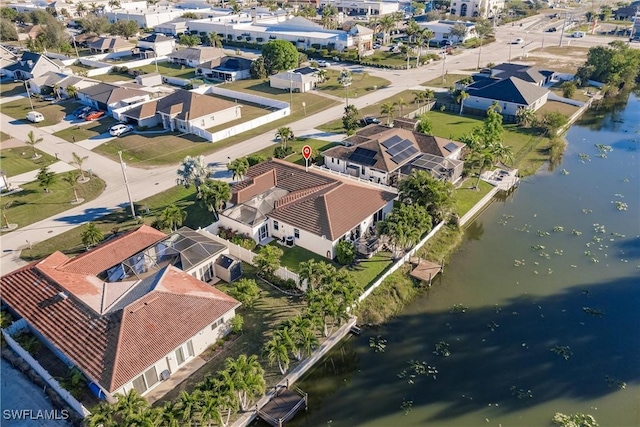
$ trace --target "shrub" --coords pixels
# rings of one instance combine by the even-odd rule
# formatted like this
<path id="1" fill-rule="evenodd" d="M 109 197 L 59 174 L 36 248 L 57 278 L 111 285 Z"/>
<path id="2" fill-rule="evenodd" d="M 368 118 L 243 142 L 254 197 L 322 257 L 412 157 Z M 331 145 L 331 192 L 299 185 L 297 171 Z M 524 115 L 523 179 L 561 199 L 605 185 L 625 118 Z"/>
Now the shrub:
<path id="1" fill-rule="evenodd" d="M 319 55 L 323 57 L 327 57 L 329 53 L 327 49 L 325 48 L 321 49 L 320 48 Z"/>
<path id="2" fill-rule="evenodd" d="M 577 87 L 575 82 L 567 81 L 563 83 L 562 82 L 561 88 L 563 92 L 563 97 L 568 98 L 572 98 L 574 95 L 576 91 Z"/>
<path id="3" fill-rule="evenodd" d="M 312 44 L 311 45 L 312 48 L 318 50 L 316 49 L 321 49 L 321 45 L 316 43 Z"/>
<path id="4" fill-rule="evenodd" d="M 266 161 L 266 157 L 262 155 L 254 153 L 246 157 L 249 164 L 249 166 L 253 166 L 262 162 Z"/>
<path id="5" fill-rule="evenodd" d="M 348 265 L 354 262 L 356 256 L 356 252 L 355 247 L 352 243 L 345 240 L 338 242 L 336 249 L 336 255 L 338 263 L 344 265 Z"/>
<path id="6" fill-rule="evenodd" d="M 292 154 L 293 153 L 293 149 L 289 146 L 285 147 L 279 146 L 274 149 L 274 157 L 278 159 L 283 159 Z"/>
<path id="7" fill-rule="evenodd" d="M 243 317 L 239 314 L 236 314 L 234 318 L 231 321 L 231 325 L 232 331 L 234 334 L 238 334 L 242 332 L 244 321 Z"/>

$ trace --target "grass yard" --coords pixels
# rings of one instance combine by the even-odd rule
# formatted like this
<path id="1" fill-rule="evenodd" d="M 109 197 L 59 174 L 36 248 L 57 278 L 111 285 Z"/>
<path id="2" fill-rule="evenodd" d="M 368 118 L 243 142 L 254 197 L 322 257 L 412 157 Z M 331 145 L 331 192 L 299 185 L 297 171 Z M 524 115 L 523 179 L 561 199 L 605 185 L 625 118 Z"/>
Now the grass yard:
<path id="1" fill-rule="evenodd" d="M 74 200 L 74 194 L 70 184 L 61 179 L 67 174 L 56 174 L 57 180 L 50 188 L 51 192 L 45 193 L 43 188 L 39 186 L 39 182 L 33 182 L 22 185 L 23 191 L 1 197 L 3 203 L 10 201 L 14 203 L 6 211 L 6 215 L 9 222 L 18 224 L 18 229 L 65 211 L 72 207 L 71 201 Z M 77 184 L 76 189 L 79 198 L 84 198 L 86 202 L 93 200 L 103 192 L 105 187 L 105 182 L 94 176 L 89 182 L 82 184 Z"/>
<path id="2" fill-rule="evenodd" d="M 359 109 L 361 116 L 369 116 L 378 118 L 383 123 L 387 123 L 387 116 L 380 112 L 382 104 L 387 103 L 394 103 L 400 100 L 404 101 L 407 105 L 403 107 L 403 115 L 420 107 L 414 102 L 415 96 L 415 91 L 405 90 L 391 97 L 385 99 L 377 103 L 368 106 L 360 110 Z M 345 132 L 341 118 L 336 120 L 326 123 L 317 127 L 319 130 L 336 133 L 343 133 Z M 401 115 L 399 111 L 396 111 L 396 116 Z"/>
<path id="3" fill-rule="evenodd" d="M 365 289 L 369 287 L 372 281 L 373 281 L 388 267 L 393 263 L 390 252 L 378 252 L 377 254 L 368 259 L 360 260 L 357 265 L 349 269 L 360 285 Z"/>
<path id="4" fill-rule="evenodd" d="M 8 140 L 12 138 L 10 135 L 0 131 L 0 142 L 3 142 Z"/>
<path id="5" fill-rule="evenodd" d="M 587 89 L 595 93 L 599 90 L 594 87 L 590 86 L 586 88 L 580 88 L 580 87 L 576 89 L 574 95 L 569 99 L 572 99 L 583 102 L 587 102 L 590 98 L 586 93 Z M 559 96 L 564 97 L 562 87 L 561 89 L 562 82 L 558 82 L 553 87 L 549 88 L 549 90 Z"/>
<path id="6" fill-rule="evenodd" d="M 105 83 L 126 82 L 134 82 L 133 77 L 127 74 L 111 73 L 93 76 L 90 78 L 101 81 Z"/>
<path id="7" fill-rule="evenodd" d="M 557 101 L 547 101 L 541 108 L 536 111 L 537 118 L 542 118 L 543 114 L 547 112 L 559 112 L 564 115 L 568 118 L 572 116 L 580 107 Z"/>
<path id="8" fill-rule="evenodd" d="M 218 131 L 226 129 L 239 124 L 247 122 L 254 119 L 265 115 L 270 113 L 270 110 L 262 106 L 254 104 L 246 103 L 241 103 L 242 107 L 241 112 L 241 118 L 212 127 L 207 129 L 208 132 L 214 133 Z M 230 101 L 234 101 L 227 98 L 221 97 Z"/>
<path id="9" fill-rule="evenodd" d="M 379 77 L 372 76 L 367 73 L 353 73 L 352 83 L 348 90 L 348 94 L 349 98 L 356 98 L 360 96 L 365 95 L 369 92 L 378 89 L 386 87 L 391 83 L 387 80 Z M 344 98 L 346 94 L 343 86 L 338 83 L 338 79 L 340 72 L 336 70 L 327 70 L 328 80 L 324 83 L 318 85 L 318 90 L 331 95 Z"/>
<path id="10" fill-rule="evenodd" d="M 274 240 L 268 244 L 279 248 L 283 251 L 283 255 L 280 261 L 282 266 L 289 270 L 297 273 L 299 270 L 299 265 L 301 262 L 305 262 L 311 259 L 317 262 L 322 261 L 333 265 L 338 268 L 339 266 L 326 258 L 299 246 L 288 247 L 281 245 Z M 257 249 L 255 252 L 259 252 Z"/>
<path id="11" fill-rule="evenodd" d="M 196 69 L 168 62 L 158 62 L 157 67 L 158 71 L 161 75 L 186 79 L 192 79 L 196 77 L 195 70 Z M 137 68 L 131 70 L 140 70 L 146 73 L 156 73 L 156 64 L 150 64 L 145 66 Z"/>
<path id="12" fill-rule="evenodd" d="M 45 120 L 38 123 L 29 123 L 37 127 L 44 127 L 53 125 L 59 123 L 64 117 L 73 112 L 80 104 L 74 101 L 65 101 L 57 103 L 53 103 L 46 101 L 42 101 L 32 97 L 33 106 L 35 110 L 43 114 Z M 31 109 L 31 105 L 28 98 L 21 99 L 2 104 L 1 111 L 17 120 L 26 120 L 26 115 Z"/>
<path id="13" fill-rule="evenodd" d="M 307 145 L 311 146 L 312 150 L 317 153 L 320 153 L 337 145 L 336 143 L 313 139 L 295 138 L 294 140 L 288 142 L 288 146 L 293 147 L 294 153 L 286 158 L 287 161 L 305 166 L 305 162 L 301 154 L 303 145 Z M 273 157 L 274 149 L 281 144 L 274 142 L 273 146 L 268 147 L 255 153 L 263 156 L 267 158 Z"/>
<path id="14" fill-rule="evenodd" d="M 0 84 L 0 95 L 2 98 L 15 96 L 25 94 L 26 96 L 26 89 L 23 82 L 18 82 L 8 81 Z"/>
<path id="15" fill-rule="evenodd" d="M 456 211 L 459 217 L 463 216 L 491 190 L 493 186 L 481 180 L 478 182 L 479 191 L 474 188 L 477 178 L 468 178 L 456 189 L 454 194 L 455 200 Z"/>
<path id="16" fill-rule="evenodd" d="M 444 83 L 442 77 L 438 77 L 427 82 L 421 83 L 421 86 L 433 87 L 442 88 L 448 88 L 454 85 L 455 82 L 465 78 L 470 76 L 469 75 L 461 74 L 445 74 Z"/>
<path id="17" fill-rule="evenodd" d="M 38 169 L 43 166 L 52 164 L 56 162 L 56 158 L 36 149 L 36 152 L 42 156 L 36 160 L 32 160 L 33 151 L 32 147 L 24 146 L 9 148 L 0 150 L 0 156 L 1 168 L 9 178 L 20 174 Z"/>
<path id="18" fill-rule="evenodd" d="M 95 121 L 89 122 L 85 125 L 77 125 L 54 133 L 54 135 L 63 139 L 69 142 L 77 142 L 95 137 L 110 130 L 108 129 L 119 122 L 110 116 L 106 117 L 103 116 L 101 119 Z"/>
<path id="19" fill-rule="evenodd" d="M 188 189 L 181 186 L 177 186 L 135 203 L 136 211 L 143 219 L 146 224 L 153 224 L 164 208 L 173 204 L 183 209 L 187 214 L 184 225 L 194 229 L 210 225 L 213 221 L 212 214 L 200 205 L 196 198 L 196 192 L 193 186 Z M 85 251 L 81 239 L 82 227 L 80 226 L 59 235 L 33 245 L 31 251 L 24 249 L 20 257 L 27 260 L 38 259 L 53 253 L 57 249 L 69 255 L 75 255 Z M 95 221 L 96 225 L 107 237 L 115 227 L 121 231 L 140 226 L 137 222 L 131 219 L 128 208 L 115 211 Z M 16 222 L 10 217 L 10 221 Z"/>

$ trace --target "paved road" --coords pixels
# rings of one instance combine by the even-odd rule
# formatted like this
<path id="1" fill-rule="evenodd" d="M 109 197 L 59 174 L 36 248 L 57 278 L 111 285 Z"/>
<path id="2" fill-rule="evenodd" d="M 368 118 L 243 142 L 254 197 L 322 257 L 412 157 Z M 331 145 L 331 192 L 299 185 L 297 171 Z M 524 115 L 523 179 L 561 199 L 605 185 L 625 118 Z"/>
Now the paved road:
<path id="1" fill-rule="evenodd" d="M 73 152 L 89 157 L 84 167 L 91 170 L 107 182 L 107 187 L 104 193 L 94 201 L 85 203 L 55 216 L 2 236 L 2 252 L 0 262 L 0 273 L 5 274 L 25 264 L 19 257 L 20 251 L 27 246 L 27 242 L 35 243 L 57 235 L 85 222 L 90 221 L 128 203 L 120 165 L 112 160 L 105 158 L 78 145 L 70 143 L 23 122 L 15 120 L 5 115 L 0 115 L 0 125 L 3 131 L 21 140 L 25 140 L 28 132 L 32 130 L 45 139 L 37 147 L 53 156 L 56 152 L 61 160 L 67 162 L 71 161 Z M 467 50 L 457 55 L 448 57 L 444 65 L 440 62 L 419 69 L 397 70 L 366 69 L 368 73 L 389 79 L 392 85 L 349 101 L 359 108 L 376 103 L 401 91 L 417 89 L 419 84 L 441 75 L 443 71 L 450 72 L 476 68 L 478 50 Z M 175 185 L 177 165 L 150 169 L 128 168 L 127 172 L 133 199 L 137 201 L 158 193 Z M 228 158 L 234 159 L 274 145 L 272 131 L 223 149 L 206 157 L 208 163 L 225 165 Z M 295 135 L 318 135 L 317 126 L 342 116 L 344 105 L 338 105 L 290 124 Z M 497 63 L 506 61 L 507 44 L 513 37 L 513 29 L 509 27 L 499 27 L 496 34 L 497 41 L 482 49 L 482 65 L 491 62 Z M 531 49 L 542 41 L 542 30 L 533 31 L 544 24 L 545 18 L 535 16 L 522 21 L 524 32 L 531 28 Z M 611 41 L 607 38 L 588 36 L 575 42 L 586 45 L 606 43 Z M 545 45 L 559 42 L 560 34 L 551 33 L 545 40 Z M 362 66 L 348 66 L 353 69 L 362 69 Z"/>

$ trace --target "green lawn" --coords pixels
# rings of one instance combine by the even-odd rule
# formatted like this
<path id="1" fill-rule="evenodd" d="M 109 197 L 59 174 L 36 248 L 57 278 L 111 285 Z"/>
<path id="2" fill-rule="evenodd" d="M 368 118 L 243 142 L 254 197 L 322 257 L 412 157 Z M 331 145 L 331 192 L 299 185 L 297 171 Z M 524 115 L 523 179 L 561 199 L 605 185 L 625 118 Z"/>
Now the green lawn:
<path id="1" fill-rule="evenodd" d="M 36 152 L 42 156 L 36 160 L 32 160 L 33 150 L 30 146 L 21 146 L 19 147 L 9 148 L 0 150 L 0 162 L 2 170 L 6 173 L 7 177 L 12 177 L 27 172 L 38 169 L 43 166 L 52 164 L 56 161 L 54 157 L 36 149 Z"/>
<path id="2" fill-rule="evenodd" d="M 459 217 L 461 217 L 465 214 L 488 193 L 494 187 L 489 184 L 481 180 L 478 182 L 479 191 L 474 188 L 477 178 L 468 178 L 454 191 L 456 211 Z"/>
<path id="3" fill-rule="evenodd" d="M 105 83 L 112 83 L 124 81 L 127 82 L 132 82 L 134 81 L 133 77 L 127 74 L 111 73 L 93 76 L 90 78 L 101 81 Z"/>
<path id="4" fill-rule="evenodd" d="M 320 153 L 336 145 L 336 143 L 313 139 L 296 138 L 292 141 L 288 141 L 288 146 L 293 147 L 294 153 L 286 158 L 286 160 L 296 164 L 305 165 L 305 162 L 301 154 L 303 145 L 310 145 L 315 153 Z M 274 142 L 273 146 L 268 147 L 255 153 L 264 156 L 265 158 L 269 158 L 273 157 L 274 151 L 275 148 L 281 144 Z"/>
<path id="5" fill-rule="evenodd" d="M 157 65 L 158 72 L 165 76 L 176 77 L 186 79 L 192 79 L 196 77 L 195 73 L 195 69 L 172 63 L 168 62 L 159 62 Z M 156 73 L 156 64 L 150 64 L 145 66 L 133 69 L 131 70 L 140 70 L 146 73 Z"/>
<path id="6" fill-rule="evenodd" d="M 463 74 L 445 74 L 444 81 L 441 76 L 426 82 L 420 84 L 423 86 L 442 88 L 448 88 L 455 85 L 453 83 L 470 76 Z"/>
<path id="7" fill-rule="evenodd" d="M 8 82 L 0 84 L 0 96 L 3 98 L 8 97 L 25 94 L 26 96 L 26 89 L 23 82 Z"/>
<path id="8" fill-rule="evenodd" d="M 405 90 L 393 96 L 359 110 L 361 116 L 370 116 L 378 118 L 383 123 L 387 123 L 387 116 L 381 113 L 381 105 L 385 103 L 394 103 L 403 100 L 407 105 L 403 107 L 403 115 L 420 107 L 414 102 L 415 96 L 415 91 Z M 317 127 L 320 130 L 335 133 L 343 133 L 345 132 L 341 118 L 321 125 Z M 401 116 L 400 111 L 396 111 L 396 116 Z"/>
<path id="9" fill-rule="evenodd" d="M 368 92 L 388 86 L 391 83 L 387 80 L 379 77 L 369 75 L 368 73 L 353 73 L 352 79 L 352 83 L 348 88 L 348 94 L 349 98 L 356 98 L 368 94 Z M 333 70 L 326 70 L 327 72 L 328 80 L 324 83 L 318 85 L 318 90 L 335 96 L 344 98 L 346 94 L 343 86 L 337 82 L 341 71 Z"/>
<path id="10" fill-rule="evenodd" d="M 43 114 L 45 120 L 38 123 L 32 123 L 33 126 L 41 127 L 50 126 L 58 123 L 67 115 L 72 113 L 80 104 L 74 101 L 65 101 L 53 104 L 47 101 L 41 101 L 36 98 L 32 98 L 33 106 L 35 110 Z M 31 105 L 28 98 L 25 98 L 2 104 L 1 109 L 3 113 L 19 120 L 26 120 L 26 115 L 31 109 Z"/>
<path id="11" fill-rule="evenodd" d="M 360 260 L 357 265 L 349 269 L 356 279 L 359 284 L 365 289 L 369 287 L 374 280 L 388 267 L 393 263 L 390 252 L 380 252 L 369 259 Z"/>
<path id="12" fill-rule="evenodd" d="M 77 125 L 54 133 L 54 135 L 70 142 L 77 142 L 97 136 L 108 131 L 117 121 L 111 116 L 104 117 L 99 120 L 89 122 L 85 125 Z"/>
<path id="13" fill-rule="evenodd" d="M 229 128 L 238 124 L 244 123 L 254 119 L 265 115 L 270 113 L 270 110 L 262 106 L 253 104 L 245 103 L 238 103 L 242 105 L 241 114 L 241 118 L 228 122 L 206 129 L 212 133 Z M 226 99 L 228 98 L 220 97 Z"/>
<path id="14" fill-rule="evenodd" d="M 541 108 L 536 111 L 537 118 L 542 118 L 543 114 L 547 112 L 558 112 L 564 115 L 568 118 L 578 111 L 580 107 L 557 101 L 547 101 Z"/>
<path id="15" fill-rule="evenodd" d="M 74 206 L 70 203 L 74 198 L 74 194 L 70 185 L 62 179 L 66 174 L 56 174 L 57 180 L 50 188 L 51 192 L 45 193 L 43 188 L 39 186 L 39 182 L 33 182 L 22 185 L 23 191 L 2 197 L 2 202 L 14 202 L 6 211 L 6 215 L 9 222 L 18 224 L 18 229 L 62 212 Z M 77 184 L 76 189 L 79 198 L 84 198 L 86 202 L 93 200 L 101 194 L 105 187 L 104 181 L 94 176 L 89 182 L 82 184 Z"/>
<path id="16" fill-rule="evenodd" d="M 301 262 L 305 262 L 312 259 L 317 262 L 325 262 L 334 265 L 335 267 L 339 267 L 339 265 L 324 257 L 299 246 L 288 247 L 281 245 L 274 240 L 268 244 L 279 248 L 283 251 L 283 255 L 280 260 L 281 265 L 289 270 L 297 273 L 299 270 L 299 265 Z M 259 250 L 255 251 L 259 253 Z"/>
<path id="17" fill-rule="evenodd" d="M 597 88 L 590 86 L 582 88 L 580 87 L 576 89 L 571 99 L 583 102 L 587 101 L 591 98 L 584 93 L 588 90 L 590 90 L 593 92 L 597 92 Z M 562 83 L 563 82 L 559 82 L 552 86 L 549 90 L 559 96 L 564 97 L 563 91 L 561 87 Z"/>
<path id="18" fill-rule="evenodd" d="M 176 186 L 146 199 L 135 202 L 136 213 L 143 217 L 145 223 L 149 225 L 153 224 L 164 208 L 172 204 L 181 207 L 187 214 L 184 225 L 194 229 L 210 225 L 213 221 L 212 214 L 198 203 L 194 186 L 187 189 L 181 186 Z M 67 254 L 74 255 L 80 253 L 84 250 L 81 239 L 82 226 L 79 226 L 62 234 L 33 245 L 32 250 L 23 250 L 21 257 L 28 260 L 41 258 L 50 254 L 56 250 L 60 250 Z M 116 211 L 98 219 L 95 223 L 102 231 L 107 237 L 115 227 L 121 231 L 140 225 L 130 218 L 129 208 Z M 11 217 L 10 221 L 15 222 Z"/>

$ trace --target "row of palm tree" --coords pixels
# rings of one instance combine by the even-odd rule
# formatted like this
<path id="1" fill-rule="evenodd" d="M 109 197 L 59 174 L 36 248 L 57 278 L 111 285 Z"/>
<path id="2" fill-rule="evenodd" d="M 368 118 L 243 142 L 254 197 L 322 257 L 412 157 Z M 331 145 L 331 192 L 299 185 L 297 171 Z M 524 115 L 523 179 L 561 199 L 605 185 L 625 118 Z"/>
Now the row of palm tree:
<path id="1" fill-rule="evenodd" d="M 246 411 L 265 391 L 264 371 L 260 365 L 256 356 L 240 355 L 237 359 L 229 358 L 225 360 L 225 368 L 215 376 L 207 376 L 192 393 L 182 392 L 178 400 L 166 403 L 162 408 L 151 408 L 145 399 L 134 389 L 123 395 L 118 395 L 115 405 L 104 402 L 93 408 L 90 415 L 85 419 L 85 424 L 89 427 L 144 426 L 152 427 L 157 426 L 177 427 L 197 425 L 204 426 L 216 425 L 226 427 L 229 423 L 230 416 L 239 410 Z"/>
<path id="2" fill-rule="evenodd" d="M 400 118 L 403 116 L 404 108 L 409 105 L 401 98 L 393 102 L 386 102 L 381 105 L 381 114 L 386 115 L 387 117 L 387 125 L 390 125 L 394 118 L 397 111 L 399 111 Z"/>
<path id="3" fill-rule="evenodd" d="M 277 364 L 282 375 L 286 373 L 290 366 L 291 356 L 299 361 L 303 358 L 305 354 L 310 355 L 318 344 L 318 339 L 316 335 L 316 325 L 312 316 L 308 312 L 287 320 L 274 331 L 271 338 L 265 343 L 263 351 L 266 358 L 270 366 Z"/>

